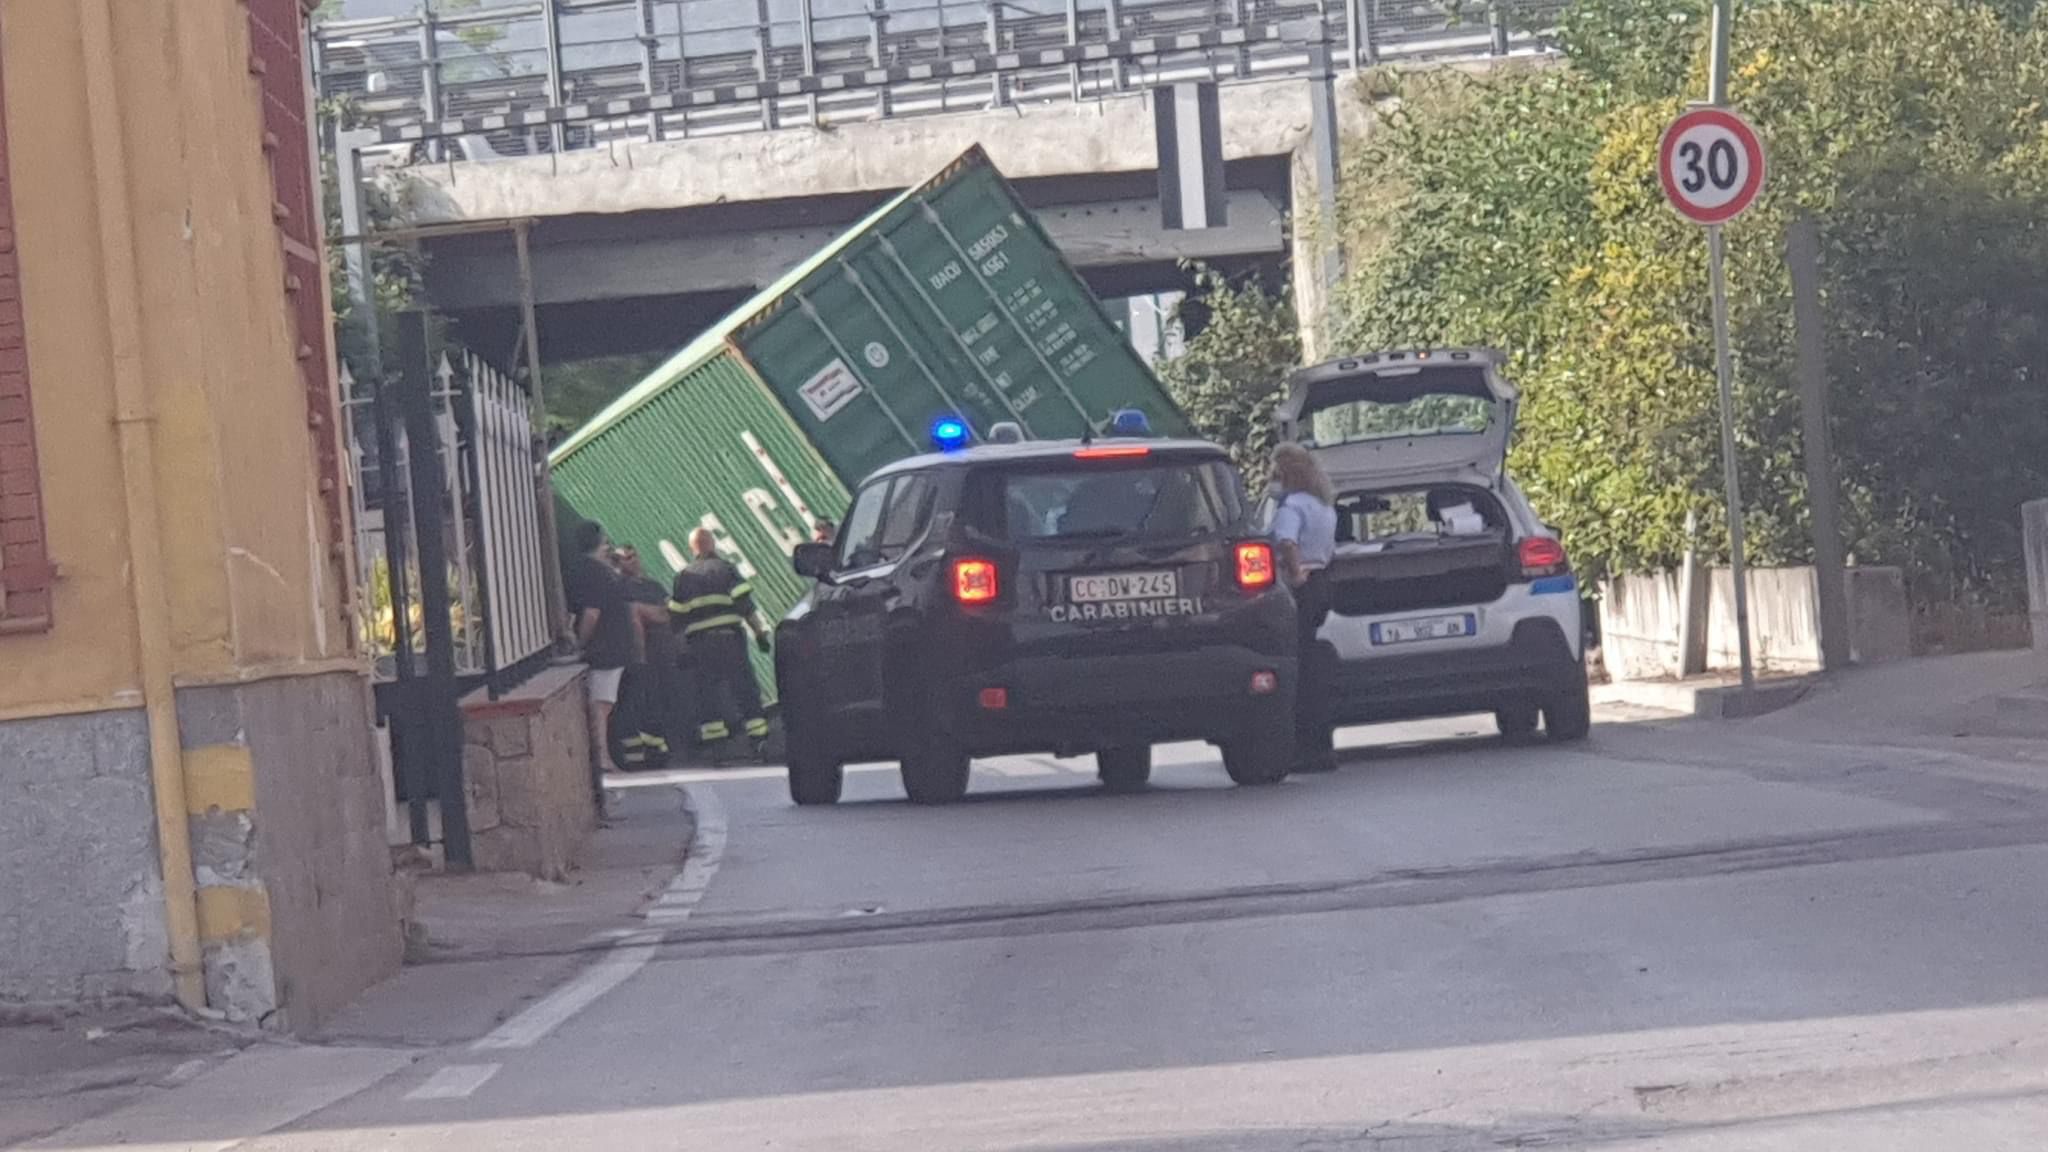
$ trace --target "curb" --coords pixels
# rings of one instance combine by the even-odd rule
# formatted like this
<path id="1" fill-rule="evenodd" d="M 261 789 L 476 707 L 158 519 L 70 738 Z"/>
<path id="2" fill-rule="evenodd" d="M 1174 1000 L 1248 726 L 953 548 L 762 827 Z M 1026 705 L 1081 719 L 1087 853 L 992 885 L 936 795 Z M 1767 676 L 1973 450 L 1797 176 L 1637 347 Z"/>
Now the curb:
<path id="1" fill-rule="evenodd" d="M 1747 691 L 1739 685 L 1720 681 L 1618 681 L 1593 689 L 1597 703 L 1619 703 L 1714 720 L 1734 720 L 1751 718 L 1778 711 L 1801 701 L 1820 681 L 1818 675 L 1760 679 Z"/>

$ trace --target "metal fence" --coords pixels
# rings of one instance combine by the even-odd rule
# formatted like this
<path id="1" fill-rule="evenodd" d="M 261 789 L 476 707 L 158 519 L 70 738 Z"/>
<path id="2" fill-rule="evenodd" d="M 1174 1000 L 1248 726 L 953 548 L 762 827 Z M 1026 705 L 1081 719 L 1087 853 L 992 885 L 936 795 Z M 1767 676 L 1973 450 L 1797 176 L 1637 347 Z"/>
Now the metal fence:
<path id="1" fill-rule="evenodd" d="M 615 139 L 684 136 L 1100 97 L 1194 76 L 1243 79 L 1304 73 L 1312 65 L 1299 37 L 1259 36 L 1233 46 L 1174 47 L 1179 36 L 1303 25 L 1335 46 L 1335 57 L 1353 69 L 1386 61 L 1484 57 L 1531 49 L 1562 7 L 1562 0 L 1061 0 L 618 0 L 531 0 L 527 2 L 327 23 L 315 35 L 315 74 L 321 95 L 345 100 L 381 128 L 729 88 L 744 97 L 569 123 L 503 126 L 444 145 L 470 160 L 593 146 Z M 1109 45 L 1156 38 L 1161 50 L 1142 59 L 1106 58 L 1031 67 L 1031 54 L 1050 49 Z M 858 79 L 883 68 L 905 72 L 882 85 Z M 806 80 L 800 96 L 778 92 Z"/>
<path id="2" fill-rule="evenodd" d="M 530 399 L 521 384 L 464 349 L 440 354 L 427 395 L 427 425 L 436 443 L 422 472 L 413 459 L 417 421 L 407 421 L 403 397 L 369 394 L 344 365 L 341 381 L 351 413 L 349 443 L 357 530 L 356 553 L 363 605 L 362 633 L 380 683 L 404 679 L 400 661 L 419 671 L 427 641 L 420 529 L 438 525 L 445 561 L 454 672 L 467 681 L 495 689 L 515 681 L 533 661 L 549 652 L 553 638 L 536 476 L 539 460 Z M 412 481 L 422 475 L 439 478 L 431 491 Z M 407 385 L 397 378 L 386 385 L 395 391 Z"/>
<path id="3" fill-rule="evenodd" d="M 480 591 L 487 605 L 485 626 L 480 633 L 487 676 L 548 650 L 553 638 L 546 586 L 544 545 L 535 480 L 539 463 L 530 396 L 522 386 L 469 352 L 462 352 L 460 372 L 452 372 L 444 354 L 442 370 L 464 378 L 468 395 L 464 436 L 469 496 L 464 505 L 473 509 L 479 537 L 474 555 L 481 574 Z"/>

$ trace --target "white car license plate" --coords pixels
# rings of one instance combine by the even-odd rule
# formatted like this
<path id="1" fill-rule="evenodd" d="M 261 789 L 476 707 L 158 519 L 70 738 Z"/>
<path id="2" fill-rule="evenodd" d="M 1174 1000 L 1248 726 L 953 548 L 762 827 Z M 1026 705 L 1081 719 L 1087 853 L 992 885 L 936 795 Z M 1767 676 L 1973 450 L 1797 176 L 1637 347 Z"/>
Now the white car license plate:
<path id="1" fill-rule="evenodd" d="M 1071 576 L 1068 580 L 1068 599 L 1074 603 L 1094 603 L 1175 598 L 1179 596 L 1178 572 L 1173 570 L 1108 573 Z"/>
<path id="2" fill-rule="evenodd" d="M 1466 637 L 1476 633 L 1476 617 L 1471 614 L 1451 614 L 1377 623 L 1371 626 L 1371 641 L 1378 646 L 1422 641 Z"/>

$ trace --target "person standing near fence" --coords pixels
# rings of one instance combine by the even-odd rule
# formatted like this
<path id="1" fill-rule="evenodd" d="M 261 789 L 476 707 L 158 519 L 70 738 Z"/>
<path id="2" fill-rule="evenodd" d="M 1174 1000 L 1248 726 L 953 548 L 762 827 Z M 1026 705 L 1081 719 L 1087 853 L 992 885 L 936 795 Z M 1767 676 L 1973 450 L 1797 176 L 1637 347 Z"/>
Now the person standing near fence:
<path id="1" fill-rule="evenodd" d="M 748 632 L 763 653 L 769 650 L 769 636 L 754 607 L 749 584 L 731 563 L 718 555 L 714 535 L 701 527 L 691 535 L 692 562 L 676 577 L 669 609 L 673 628 L 686 646 L 698 679 L 700 705 L 698 739 L 707 746 L 716 745 L 734 736 L 736 722 L 758 755 L 770 731 L 747 648 Z"/>
<path id="2" fill-rule="evenodd" d="M 635 615 L 636 633 L 635 659 L 624 670 L 619 704 L 613 726 L 617 739 L 616 757 L 626 769 L 663 767 L 670 754 L 670 704 L 677 676 L 675 640 L 668 627 L 667 594 L 659 583 L 646 576 L 638 551 L 628 544 L 616 550 L 617 567 Z"/>
<path id="3" fill-rule="evenodd" d="M 1335 767 L 1329 706 L 1331 664 L 1318 639 L 1318 630 L 1331 611 L 1325 571 L 1335 554 L 1337 519 L 1332 485 L 1309 451 L 1297 443 L 1280 444 L 1272 458 L 1274 482 L 1280 493 L 1270 532 L 1279 548 L 1280 569 L 1296 600 L 1299 673 L 1296 694 L 1296 772 L 1326 772 Z"/>
<path id="4" fill-rule="evenodd" d="M 618 766 L 612 754 L 612 715 L 618 702 L 625 667 L 632 660 L 635 644 L 635 613 L 626 596 L 624 583 L 613 566 L 610 544 L 601 525 L 587 521 L 576 526 L 576 541 L 579 558 L 565 575 L 565 586 L 576 640 L 589 670 L 589 703 L 591 734 L 599 750 L 598 758 L 605 771 L 616 771 Z"/>

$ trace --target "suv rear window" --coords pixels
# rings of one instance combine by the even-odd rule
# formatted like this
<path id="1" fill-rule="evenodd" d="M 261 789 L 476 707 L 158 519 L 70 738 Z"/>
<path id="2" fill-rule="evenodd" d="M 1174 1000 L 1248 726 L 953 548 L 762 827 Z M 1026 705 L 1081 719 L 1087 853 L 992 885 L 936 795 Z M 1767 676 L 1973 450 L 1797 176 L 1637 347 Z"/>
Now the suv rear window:
<path id="1" fill-rule="evenodd" d="M 1016 542 L 1086 539 L 1162 539 L 1217 534 L 1239 521 L 1244 513 L 1244 501 L 1236 473 L 1225 460 L 1195 460 L 1136 463 L 1053 463 L 1026 468 L 983 473 L 975 478 L 971 500 L 977 525 L 988 534 Z"/>
<path id="2" fill-rule="evenodd" d="M 1328 381 L 1317 386 L 1309 395 L 1301 413 L 1302 439 L 1311 446 L 1325 447 L 1368 440 L 1429 435 L 1477 434 L 1485 432 L 1493 416 L 1494 403 L 1482 368 L 1468 366 L 1428 366 L 1396 374 L 1391 371 L 1371 377 Z"/>

